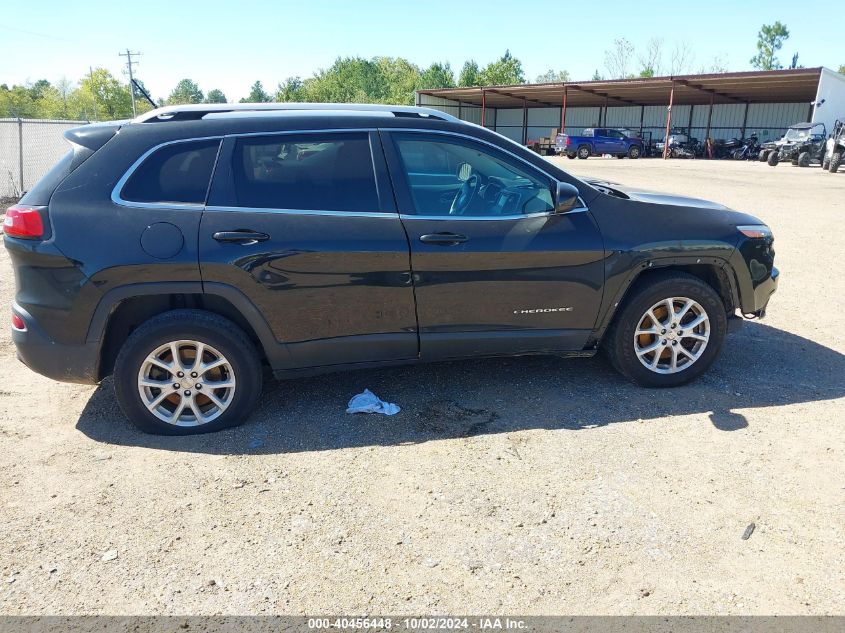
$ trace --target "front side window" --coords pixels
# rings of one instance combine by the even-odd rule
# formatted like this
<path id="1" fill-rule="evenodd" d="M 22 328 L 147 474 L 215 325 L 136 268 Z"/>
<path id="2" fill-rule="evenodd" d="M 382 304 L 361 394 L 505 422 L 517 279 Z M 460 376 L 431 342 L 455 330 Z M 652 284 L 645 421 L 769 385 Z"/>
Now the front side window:
<path id="1" fill-rule="evenodd" d="M 505 216 L 549 212 L 554 208 L 550 179 L 520 163 L 470 140 L 450 137 L 423 136 L 415 134 L 396 134 L 395 139 L 417 215 L 478 217 Z"/>
<path id="2" fill-rule="evenodd" d="M 157 150 L 144 160 L 127 181 L 119 196 L 125 201 L 148 203 L 171 203 L 204 204 L 220 142 L 216 139 L 199 141 L 173 143 Z"/>
<path id="3" fill-rule="evenodd" d="M 236 141 L 232 164 L 237 205 L 242 207 L 296 210 L 320 210 L 354 212 L 379 212 L 378 196 L 368 133 L 356 133 L 295 135 L 279 135 L 243 138 Z"/>

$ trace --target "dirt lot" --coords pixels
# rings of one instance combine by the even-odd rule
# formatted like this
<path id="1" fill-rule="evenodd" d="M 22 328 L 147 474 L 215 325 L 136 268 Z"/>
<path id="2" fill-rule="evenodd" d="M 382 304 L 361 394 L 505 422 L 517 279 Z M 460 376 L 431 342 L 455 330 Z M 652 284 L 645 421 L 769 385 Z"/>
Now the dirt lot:
<path id="1" fill-rule="evenodd" d="M 758 216 L 773 226 L 782 280 L 767 319 L 730 336 L 723 358 L 701 381 L 667 392 L 636 388 L 618 377 L 602 360 L 518 359 L 477 361 L 336 375 L 267 385 L 260 409 L 245 427 L 200 438 L 160 438 L 138 434 L 120 417 L 109 380 L 97 388 L 53 383 L 18 365 L 6 328 L 0 336 L 0 613 L 188 614 L 309 613 L 841 614 L 845 603 L 845 276 L 845 174 L 752 163 L 599 159 L 564 161 L 575 172 L 647 188 L 706 197 Z M 395 418 L 344 415 L 346 400 L 366 386 L 404 408 Z M 0 255 L 2 305 L 14 294 L 5 250 Z M 749 539 L 741 538 L 751 522 L 757 525 Z"/>

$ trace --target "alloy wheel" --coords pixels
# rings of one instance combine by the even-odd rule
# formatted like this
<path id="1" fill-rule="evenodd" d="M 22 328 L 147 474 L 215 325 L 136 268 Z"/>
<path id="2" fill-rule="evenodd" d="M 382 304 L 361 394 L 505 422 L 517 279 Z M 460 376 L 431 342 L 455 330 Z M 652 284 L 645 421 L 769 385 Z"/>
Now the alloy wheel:
<path id="1" fill-rule="evenodd" d="M 164 422 L 177 426 L 198 426 L 209 423 L 224 413 L 232 403 L 236 387 L 235 374 L 229 361 L 215 348 L 202 342 L 191 340 L 178 340 L 161 345 L 148 355 L 142 364 L 138 376 L 138 390 L 143 403 L 150 412 Z"/>
<path id="2" fill-rule="evenodd" d="M 661 374 L 672 374 L 683 371 L 693 365 L 704 353 L 710 338 L 710 322 L 707 313 L 699 303 L 686 297 L 670 297 L 655 304 L 644 313 L 634 331 L 634 350 L 641 364 L 651 371 Z"/>

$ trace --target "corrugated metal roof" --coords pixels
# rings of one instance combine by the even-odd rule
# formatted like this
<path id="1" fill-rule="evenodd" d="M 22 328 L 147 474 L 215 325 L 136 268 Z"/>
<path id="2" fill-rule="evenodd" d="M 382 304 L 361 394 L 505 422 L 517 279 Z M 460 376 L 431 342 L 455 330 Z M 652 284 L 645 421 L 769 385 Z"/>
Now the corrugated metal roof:
<path id="1" fill-rule="evenodd" d="M 780 103 L 811 102 L 815 97 L 822 69 L 818 67 L 767 71 L 760 71 L 577 82 L 509 85 L 510 86 L 466 87 L 418 91 L 419 93 L 453 100 L 468 104 L 481 105 L 483 97 L 487 106 L 493 108 L 520 107 L 525 103 L 530 107 L 560 106 L 566 90 L 567 107 L 617 105 L 664 105 L 668 103 L 670 92 L 674 84 L 674 103 L 680 105 L 709 104 L 712 97 L 714 103 Z"/>

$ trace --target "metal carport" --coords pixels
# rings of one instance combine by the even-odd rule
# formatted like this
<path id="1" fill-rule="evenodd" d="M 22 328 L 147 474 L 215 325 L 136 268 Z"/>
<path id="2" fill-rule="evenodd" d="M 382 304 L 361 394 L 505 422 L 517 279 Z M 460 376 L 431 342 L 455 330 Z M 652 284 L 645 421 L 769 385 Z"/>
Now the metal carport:
<path id="1" fill-rule="evenodd" d="M 821 67 L 793 69 L 593 81 L 454 88 L 417 91 L 417 104 L 440 109 L 506 134 L 526 144 L 535 131 L 556 127 L 569 131 L 588 126 L 629 127 L 660 137 L 673 125 L 688 128 L 693 136 L 723 138 L 738 134 L 743 137 L 750 131 L 760 131 L 763 139 L 780 135 L 787 126 L 800 120 L 813 120 L 823 72 L 839 75 Z"/>

